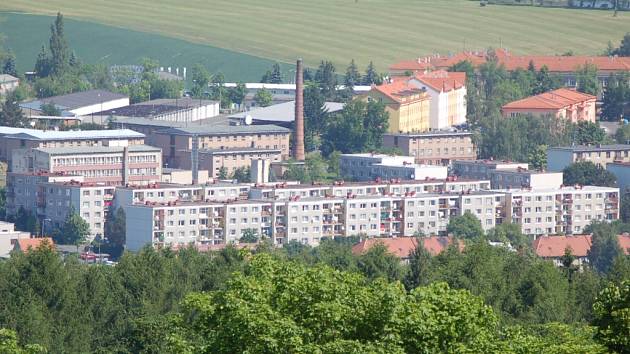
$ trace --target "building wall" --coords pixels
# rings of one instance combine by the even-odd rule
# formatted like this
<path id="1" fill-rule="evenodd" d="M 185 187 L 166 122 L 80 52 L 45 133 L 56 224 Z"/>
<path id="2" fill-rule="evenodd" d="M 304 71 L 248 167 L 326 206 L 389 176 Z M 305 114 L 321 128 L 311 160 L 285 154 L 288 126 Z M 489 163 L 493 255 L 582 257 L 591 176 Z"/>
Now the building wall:
<path id="1" fill-rule="evenodd" d="M 4 95 L 16 89 L 19 85 L 19 80 L 15 80 L 17 81 L 5 82 L 0 83 L 0 95 Z"/>
<path id="2" fill-rule="evenodd" d="M 70 110 L 70 112 L 77 116 L 85 116 L 107 110 L 114 109 L 127 106 L 130 104 L 129 97 L 117 99 L 116 100 L 106 101 L 99 103 Z"/>
<path id="3" fill-rule="evenodd" d="M 617 183 L 620 190 L 622 194 L 625 193 L 630 193 L 630 163 L 608 163 L 606 167 L 607 170 L 615 175 L 617 179 Z"/>
<path id="4" fill-rule="evenodd" d="M 367 98 L 382 101 L 385 105 L 385 110 L 389 115 L 389 123 L 388 132 L 393 133 L 423 132 L 429 130 L 431 124 L 430 120 L 431 104 L 431 97 L 427 94 L 418 94 L 402 97 L 400 102 L 392 100 L 376 90 L 372 89 L 367 95 Z"/>
<path id="5" fill-rule="evenodd" d="M 16 231 L 13 223 L 5 222 L 0 220 L 0 258 L 7 258 L 10 256 L 10 252 L 14 249 L 14 245 L 18 239 L 27 239 L 31 237 L 30 233 L 26 232 Z"/>
<path id="6" fill-rule="evenodd" d="M 502 110 L 503 116 L 507 118 L 522 115 L 526 115 L 530 114 L 537 117 L 550 116 L 557 118 L 567 119 L 574 123 L 582 121 L 595 122 L 596 118 L 596 113 L 595 100 L 591 100 L 582 103 L 571 105 L 557 109 L 547 109 L 525 108 L 503 108 Z"/>
<path id="7" fill-rule="evenodd" d="M 396 147 L 401 149 L 404 155 L 415 157 L 415 162 L 420 164 L 437 165 L 448 165 L 454 160 L 471 160 L 476 159 L 476 149 L 472 141 L 472 134 L 468 135 L 437 135 L 425 136 L 417 135 L 389 134 L 383 136 L 383 146 L 388 147 Z"/>
<path id="8" fill-rule="evenodd" d="M 630 162 L 630 144 L 625 148 L 617 149 L 606 151 L 571 151 L 570 149 L 548 148 L 547 153 L 547 160 L 548 170 L 553 171 L 561 171 L 566 167 L 575 162 L 588 161 L 592 162 L 605 168 L 609 162 Z"/>

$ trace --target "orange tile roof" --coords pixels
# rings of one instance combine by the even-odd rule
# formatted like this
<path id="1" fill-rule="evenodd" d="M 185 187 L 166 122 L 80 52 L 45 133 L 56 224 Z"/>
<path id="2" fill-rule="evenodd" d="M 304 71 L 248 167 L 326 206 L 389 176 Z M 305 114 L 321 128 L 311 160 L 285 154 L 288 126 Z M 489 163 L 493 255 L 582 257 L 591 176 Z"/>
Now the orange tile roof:
<path id="1" fill-rule="evenodd" d="M 410 254 L 417 246 L 418 240 L 422 240 L 424 248 L 432 255 L 436 255 L 444 251 L 453 241 L 453 237 L 430 236 L 432 237 L 420 237 L 422 238 L 410 237 L 384 238 L 373 238 L 362 241 L 352 247 L 353 254 L 358 255 L 368 251 L 371 248 L 377 244 L 381 243 L 387 248 L 389 252 L 401 259 L 408 258 Z M 463 249 L 463 244 L 460 240 L 460 250 Z"/>
<path id="2" fill-rule="evenodd" d="M 558 89 L 508 103 L 501 108 L 506 109 L 560 109 L 575 104 L 596 100 L 596 96 L 578 92 L 574 90 L 563 88 Z"/>
<path id="3" fill-rule="evenodd" d="M 580 66 L 587 64 L 594 64 L 601 71 L 630 71 L 630 57 L 602 56 L 536 56 L 532 55 L 522 56 L 513 55 L 504 49 L 496 49 L 495 53 L 500 63 L 504 65 L 507 70 L 514 70 L 518 68 L 527 69 L 531 61 L 537 70 L 545 66 L 552 72 L 560 73 L 573 72 Z M 390 70 L 410 70 L 414 71 L 419 70 L 446 69 L 462 61 L 468 60 L 476 67 L 486 62 L 486 51 L 478 51 L 476 52 L 461 52 L 451 56 L 443 56 L 435 55 L 422 57 L 412 61 L 404 61 L 390 65 Z"/>
<path id="4" fill-rule="evenodd" d="M 573 255 L 577 257 L 586 257 L 592 244 L 592 235 L 575 235 L 573 236 L 545 236 L 537 238 L 533 243 L 534 250 L 538 256 L 545 258 L 558 258 L 563 256 L 566 248 L 570 248 Z M 626 233 L 617 236 L 620 247 L 626 255 L 630 255 L 630 234 Z"/>
<path id="5" fill-rule="evenodd" d="M 465 87 L 466 79 L 466 72 L 450 72 L 442 70 L 434 71 L 415 75 L 414 78 L 428 86 L 434 90 L 440 92 L 448 92 L 455 89 L 456 90 Z"/>
<path id="6" fill-rule="evenodd" d="M 423 100 L 426 96 L 424 91 L 410 84 L 410 77 L 396 77 L 390 79 L 390 81 L 377 86 L 373 84 L 372 88 L 377 91 L 396 102 L 401 103 L 405 101 L 401 98 L 416 95 L 420 95 L 424 97 L 419 98 Z M 419 99 L 415 99 L 407 102 L 413 102 Z"/>
<path id="7" fill-rule="evenodd" d="M 46 243 L 51 246 L 55 246 L 53 240 L 49 236 L 44 238 L 34 238 L 22 239 L 18 239 L 17 242 L 16 248 L 25 253 L 32 249 L 38 249 L 41 245 Z"/>

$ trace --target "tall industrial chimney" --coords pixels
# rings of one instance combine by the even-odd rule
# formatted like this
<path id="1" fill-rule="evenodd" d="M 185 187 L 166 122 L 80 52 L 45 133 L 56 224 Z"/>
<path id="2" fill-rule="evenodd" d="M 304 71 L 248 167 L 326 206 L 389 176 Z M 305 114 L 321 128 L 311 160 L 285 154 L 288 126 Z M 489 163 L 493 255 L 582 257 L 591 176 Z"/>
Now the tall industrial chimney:
<path id="1" fill-rule="evenodd" d="M 295 143 L 294 158 L 299 161 L 305 161 L 304 134 L 304 117 L 303 94 L 303 76 L 302 59 L 298 59 L 296 67 L 296 76 L 295 80 L 296 84 L 295 101 L 295 133 L 294 131 Z"/>

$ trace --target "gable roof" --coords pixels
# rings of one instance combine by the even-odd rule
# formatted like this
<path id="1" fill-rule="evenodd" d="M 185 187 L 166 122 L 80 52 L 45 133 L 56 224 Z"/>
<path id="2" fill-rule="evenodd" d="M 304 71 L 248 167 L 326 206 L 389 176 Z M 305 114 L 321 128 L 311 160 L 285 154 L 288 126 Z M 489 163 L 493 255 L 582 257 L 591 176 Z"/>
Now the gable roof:
<path id="1" fill-rule="evenodd" d="M 23 252 L 25 253 L 32 249 L 38 249 L 41 245 L 46 244 L 54 248 L 54 243 L 51 237 L 45 237 L 43 238 L 34 238 L 18 239 L 15 245 L 14 250 Z"/>
<path id="2" fill-rule="evenodd" d="M 466 77 L 466 72 L 450 72 L 442 70 L 438 70 L 420 74 L 413 77 L 415 79 L 434 90 L 440 92 L 447 92 L 465 87 Z"/>
<path id="3" fill-rule="evenodd" d="M 127 98 L 129 96 L 104 90 L 97 89 L 95 90 L 90 90 L 81 92 L 77 92 L 65 95 L 50 97 L 22 103 L 19 105 L 24 108 L 40 109 L 42 104 L 52 103 L 60 109 L 65 110 L 71 110 L 87 106 L 96 105 L 105 102 Z"/>
<path id="4" fill-rule="evenodd" d="M 26 129 L 21 129 L 8 132 L 12 135 L 7 135 L 7 138 L 15 139 L 34 140 L 48 141 L 55 140 L 80 140 L 103 139 L 136 139 L 145 138 L 144 134 L 128 129 L 104 130 L 75 130 L 65 131 Z M 0 127 L 4 132 L 5 127 Z"/>
<path id="5" fill-rule="evenodd" d="M 380 93 L 395 102 L 400 103 L 406 103 L 421 100 L 427 97 L 426 91 L 419 88 L 410 81 L 414 78 L 412 77 L 392 77 L 389 82 L 385 82 L 380 85 L 373 85 L 372 89 Z M 420 98 L 410 100 L 405 102 L 404 97 L 420 95 Z"/>
<path id="6" fill-rule="evenodd" d="M 505 104 L 501 109 L 558 109 L 588 101 L 596 101 L 596 96 L 591 95 L 565 88 L 561 88 L 559 89 L 532 96 Z"/>
<path id="7" fill-rule="evenodd" d="M 408 258 L 411 252 L 416 248 L 419 241 L 423 242 L 423 247 L 432 255 L 436 255 L 444 251 L 453 241 L 453 237 L 430 236 L 432 237 L 419 237 L 421 238 L 411 237 L 383 238 L 373 238 L 364 240 L 360 242 L 352 247 L 352 253 L 358 255 L 368 251 L 371 248 L 380 243 L 381 243 L 387 248 L 389 252 L 401 259 Z M 460 251 L 463 247 L 463 243 L 460 242 Z"/>
<path id="8" fill-rule="evenodd" d="M 19 79 L 11 75 L 7 74 L 0 74 L 0 83 L 6 83 L 15 82 L 19 81 Z"/>
<path id="9" fill-rule="evenodd" d="M 593 64 L 601 71 L 630 71 L 630 57 L 604 56 L 583 56 L 531 55 L 520 56 L 511 54 L 507 49 L 496 49 L 495 53 L 499 63 L 504 65 L 506 69 L 511 71 L 518 68 L 527 69 L 531 61 L 538 71 L 544 66 L 548 68 L 550 72 L 564 72 L 562 73 L 574 72 L 580 66 L 587 64 Z M 416 71 L 438 69 L 446 69 L 462 61 L 466 60 L 470 62 L 476 67 L 486 62 L 487 51 L 465 51 L 454 55 L 444 56 L 438 54 L 418 58 L 415 60 L 408 60 L 399 62 L 391 65 L 390 70 L 400 71 L 407 70 Z"/>
<path id="10" fill-rule="evenodd" d="M 573 256 L 580 257 L 586 257 L 592 245 L 592 235 L 576 235 L 574 236 L 543 236 L 536 239 L 533 243 L 534 250 L 537 255 L 544 258 L 558 258 L 564 255 L 565 249 L 570 248 Z M 620 247 L 626 255 L 630 254 L 630 234 L 626 233 L 617 236 Z"/>
<path id="11" fill-rule="evenodd" d="M 295 100 L 264 107 L 257 108 L 250 111 L 240 112 L 229 116 L 229 118 L 234 118 L 243 119 L 247 116 L 251 116 L 256 121 L 283 122 L 293 122 L 295 119 Z M 342 110 L 344 106 L 344 103 L 332 102 L 324 102 L 324 108 L 327 113 L 333 113 Z"/>
<path id="12" fill-rule="evenodd" d="M 291 133 L 291 130 L 286 128 L 275 125 L 230 125 L 218 124 L 216 125 L 207 125 L 183 127 L 174 127 L 169 129 L 159 130 L 158 134 L 182 135 L 186 136 L 199 135 L 203 136 L 208 135 L 219 135 L 242 134 L 274 133 L 285 134 Z"/>

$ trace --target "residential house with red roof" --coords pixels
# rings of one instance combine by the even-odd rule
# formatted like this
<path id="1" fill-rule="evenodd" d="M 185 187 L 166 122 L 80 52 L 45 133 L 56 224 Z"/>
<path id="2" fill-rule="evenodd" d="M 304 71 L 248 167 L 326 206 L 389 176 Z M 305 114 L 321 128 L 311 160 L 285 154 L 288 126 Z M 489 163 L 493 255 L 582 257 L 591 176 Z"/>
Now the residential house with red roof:
<path id="1" fill-rule="evenodd" d="M 513 117 L 530 114 L 536 116 L 550 116 L 558 118 L 567 119 L 575 123 L 581 121 L 595 122 L 596 110 L 595 106 L 597 97 L 592 95 L 565 88 L 558 89 L 522 99 L 505 104 L 502 108 L 502 113 L 504 117 Z"/>
<path id="2" fill-rule="evenodd" d="M 598 68 L 597 77 L 603 84 L 612 73 L 630 72 L 630 57 L 606 56 L 568 56 L 546 55 L 514 55 L 506 49 L 497 49 L 493 52 L 499 62 L 510 72 L 519 68 L 526 69 L 532 64 L 536 70 L 540 70 L 544 65 L 552 73 L 561 76 L 565 81 L 566 86 L 576 87 L 575 71 L 580 67 L 590 63 Z M 414 60 L 407 60 L 392 64 L 389 69 L 391 75 L 407 75 L 415 73 L 421 73 L 434 70 L 447 70 L 454 65 L 462 61 L 469 61 L 475 67 L 485 63 L 488 56 L 486 51 L 466 51 L 452 55 L 444 56 L 436 54 L 418 58 Z"/>
<path id="3" fill-rule="evenodd" d="M 407 237 L 385 238 L 375 238 L 365 239 L 352 247 L 352 254 L 359 255 L 365 253 L 371 248 L 378 244 L 383 244 L 389 252 L 404 261 L 408 261 L 410 255 L 416 248 L 421 241 L 423 248 L 434 256 L 439 254 L 448 248 L 454 241 L 453 237 L 449 236 L 432 236 L 430 237 Z M 459 249 L 462 250 L 464 246 L 463 241 L 459 240 Z"/>
<path id="4" fill-rule="evenodd" d="M 45 245 L 49 247 L 54 247 L 54 243 L 51 237 L 42 237 L 40 238 L 28 238 L 20 239 L 16 240 L 14 247 L 14 251 L 25 253 L 27 253 L 31 250 L 35 250 Z"/>
<path id="5" fill-rule="evenodd" d="M 430 106 L 431 98 L 425 89 L 419 87 L 411 82 L 411 78 L 407 77 L 397 77 L 389 80 L 378 86 L 373 85 L 371 90 L 366 94 L 368 100 L 376 100 L 385 103 L 385 109 L 389 115 L 389 125 L 388 132 L 393 133 L 402 133 L 423 132 L 429 130 L 430 126 Z"/>
<path id="6" fill-rule="evenodd" d="M 438 70 L 415 75 L 410 81 L 410 84 L 426 91 L 431 98 L 430 102 L 430 119 L 429 126 L 431 130 L 440 130 L 465 123 L 466 121 L 466 72 L 450 72 L 442 70 Z"/>
<path id="7" fill-rule="evenodd" d="M 561 258 L 565 254 L 565 250 L 570 250 L 572 255 L 576 258 L 573 264 L 578 266 L 582 265 L 588 261 L 588 252 L 592 245 L 592 235 L 572 235 L 570 236 L 548 236 L 538 237 L 533 243 L 533 249 L 538 256 L 545 259 L 553 261 L 554 265 L 561 266 L 562 262 Z M 618 241 L 620 247 L 626 255 L 630 255 L 630 234 L 625 233 L 618 236 Z"/>

